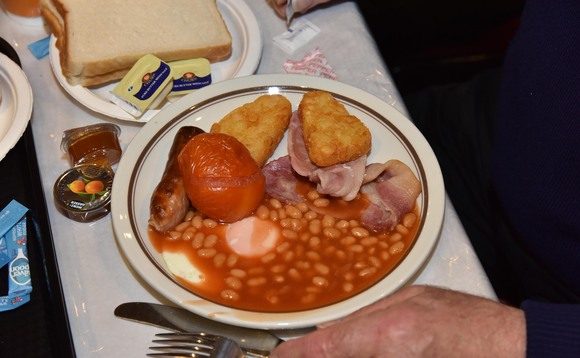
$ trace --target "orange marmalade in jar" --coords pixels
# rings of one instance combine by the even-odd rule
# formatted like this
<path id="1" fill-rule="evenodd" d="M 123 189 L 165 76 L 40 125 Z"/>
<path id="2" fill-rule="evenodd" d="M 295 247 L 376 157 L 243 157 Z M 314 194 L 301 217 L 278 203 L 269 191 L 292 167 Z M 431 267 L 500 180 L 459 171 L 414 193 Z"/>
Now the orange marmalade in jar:
<path id="1" fill-rule="evenodd" d="M 81 164 L 98 164 L 111 166 L 119 162 L 122 152 L 118 138 L 120 131 L 119 126 L 109 123 L 97 124 L 66 130 L 63 134 L 61 145 L 62 150 L 69 155 L 69 160 L 73 166 Z"/>

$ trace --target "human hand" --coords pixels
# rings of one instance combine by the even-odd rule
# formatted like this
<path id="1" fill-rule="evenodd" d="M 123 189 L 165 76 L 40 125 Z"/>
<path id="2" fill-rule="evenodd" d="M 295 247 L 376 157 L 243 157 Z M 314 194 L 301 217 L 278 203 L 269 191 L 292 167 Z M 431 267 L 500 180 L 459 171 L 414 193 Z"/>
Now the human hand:
<path id="1" fill-rule="evenodd" d="M 526 344 L 525 329 L 525 318 L 522 311 L 487 299 L 449 290 L 424 286 L 409 286 L 395 293 L 338 321 L 332 322 L 301 338 L 288 341 L 278 346 L 270 356 L 278 358 L 297 357 L 385 357 L 448 357 L 452 356 L 473 357 L 524 357 Z"/>
<path id="2" fill-rule="evenodd" d="M 293 0 L 293 6 L 296 13 L 303 13 L 320 4 L 325 3 L 331 0 Z M 267 0 L 271 5 L 280 17 L 285 18 L 286 16 L 286 7 L 289 0 Z"/>

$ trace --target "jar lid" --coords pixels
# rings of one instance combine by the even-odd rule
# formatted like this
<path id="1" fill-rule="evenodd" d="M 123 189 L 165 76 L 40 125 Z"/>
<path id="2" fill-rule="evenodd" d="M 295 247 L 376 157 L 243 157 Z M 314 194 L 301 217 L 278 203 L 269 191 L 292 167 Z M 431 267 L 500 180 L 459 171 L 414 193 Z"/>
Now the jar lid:
<path id="1" fill-rule="evenodd" d="M 108 167 L 92 164 L 83 164 L 72 168 L 66 171 L 59 177 L 55 183 L 53 191 L 56 206 L 62 214 L 73 220 L 80 222 L 88 222 L 95 221 L 107 215 L 110 211 L 111 192 L 112 188 L 114 174 L 112 170 Z"/>

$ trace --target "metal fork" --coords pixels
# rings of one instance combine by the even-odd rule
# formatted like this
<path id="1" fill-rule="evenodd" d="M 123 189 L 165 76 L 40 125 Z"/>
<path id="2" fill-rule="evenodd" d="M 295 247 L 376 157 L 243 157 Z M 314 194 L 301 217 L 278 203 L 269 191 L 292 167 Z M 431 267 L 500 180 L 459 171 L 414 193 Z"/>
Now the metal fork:
<path id="1" fill-rule="evenodd" d="M 149 349 L 157 351 L 157 353 L 152 353 L 146 355 L 150 357 L 198 357 L 221 358 L 267 358 L 270 352 L 259 350 L 242 348 L 234 341 L 226 337 L 204 333 L 191 333 L 173 332 L 171 333 L 160 333 L 155 336 L 162 339 L 154 339 L 153 343 L 160 345 L 149 347 Z"/>

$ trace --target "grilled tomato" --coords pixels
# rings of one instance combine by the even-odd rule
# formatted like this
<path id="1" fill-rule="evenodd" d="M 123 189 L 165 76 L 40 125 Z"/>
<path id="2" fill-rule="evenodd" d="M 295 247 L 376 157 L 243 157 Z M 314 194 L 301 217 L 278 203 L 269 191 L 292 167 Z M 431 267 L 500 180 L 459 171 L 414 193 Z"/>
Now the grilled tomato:
<path id="1" fill-rule="evenodd" d="M 184 146 L 178 157 L 179 168 L 183 178 L 186 191 L 192 205 L 203 214 L 220 222 L 232 222 L 237 221 L 251 214 L 261 202 L 265 193 L 265 178 L 260 168 L 250 154 L 249 150 L 239 141 L 230 135 L 215 133 L 204 133 L 194 137 Z"/>

